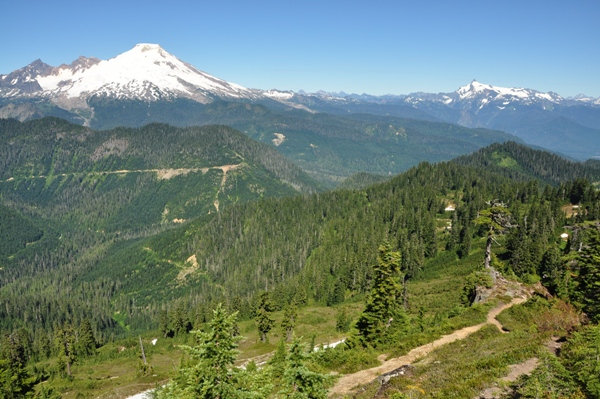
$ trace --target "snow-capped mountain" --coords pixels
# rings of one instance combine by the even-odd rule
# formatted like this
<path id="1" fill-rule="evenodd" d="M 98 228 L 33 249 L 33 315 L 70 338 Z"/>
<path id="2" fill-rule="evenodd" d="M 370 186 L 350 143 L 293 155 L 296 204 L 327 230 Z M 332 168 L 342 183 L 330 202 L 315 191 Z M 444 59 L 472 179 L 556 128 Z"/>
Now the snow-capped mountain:
<path id="1" fill-rule="evenodd" d="M 600 98 L 594 98 L 582 95 L 571 98 L 565 98 L 553 92 L 541 92 L 533 89 L 521 88 L 510 88 L 490 85 L 474 81 L 450 93 L 432 93 L 418 92 L 405 95 L 391 95 L 376 96 L 364 94 L 329 93 L 321 91 L 305 95 L 314 97 L 326 101 L 355 103 L 360 102 L 386 104 L 398 104 L 402 103 L 415 106 L 425 103 L 439 103 L 457 109 L 470 109 L 476 106 L 480 109 L 492 105 L 503 110 L 508 104 L 531 105 L 548 105 L 552 104 L 563 105 L 573 105 L 577 103 L 584 103 L 588 105 L 600 105 Z"/>
<path id="2" fill-rule="evenodd" d="M 138 44 L 132 49 L 109 60 L 81 57 L 71 64 L 52 67 L 38 60 L 23 68 L 6 75 L 0 75 L 0 98 L 46 98 L 66 109 L 81 107 L 92 96 L 119 99 L 132 99 L 150 101 L 175 98 L 186 98 L 202 103 L 207 103 L 216 98 L 235 99 L 255 99 L 257 94 L 241 86 L 222 80 L 203 72 L 173 56 L 156 44 Z"/>
<path id="3" fill-rule="evenodd" d="M 265 107 L 280 111 L 293 109 L 342 115 L 367 114 L 382 118 L 390 117 L 447 122 L 469 127 L 501 130 L 519 137 L 527 142 L 565 153 L 576 158 L 600 157 L 600 99 L 581 95 L 571 98 L 564 98 L 553 92 L 544 93 L 533 89 L 500 87 L 474 81 L 450 93 L 417 93 L 379 96 L 321 92 L 313 93 L 251 89 L 214 77 L 175 57 L 156 44 L 138 44 L 130 50 L 109 60 L 81 57 L 71 63 L 54 67 L 37 60 L 27 66 L 6 75 L 0 75 L 0 118 L 15 118 L 23 120 L 45 116 L 55 116 L 97 128 L 110 128 L 116 126 L 138 126 L 153 122 L 160 122 L 184 125 L 232 121 L 240 118 L 261 119 Z M 231 104 L 238 102 L 255 104 Z"/>
<path id="4" fill-rule="evenodd" d="M 459 88 L 455 93 L 458 97 L 460 101 L 467 101 L 471 100 L 484 102 L 484 103 L 500 101 L 507 104 L 516 101 L 525 104 L 529 104 L 546 101 L 558 104 L 564 101 L 562 97 L 555 93 L 551 92 L 547 93 L 543 93 L 535 90 L 522 88 L 507 88 L 494 86 L 480 83 L 474 80 L 469 84 Z"/>
<path id="5" fill-rule="evenodd" d="M 394 95 L 376 96 L 352 94 L 348 95 L 321 92 L 295 96 L 288 100 L 309 104 L 316 110 L 343 114 L 352 113 L 369 113 L 377 115 L 448 122 L 468 127 L 501 130 L 515 135 L 529 143 L 563 153 L 577 159 L 600 158 L 600 99 L 582 95 L 572 98 L 565 98 L 553 92 L 545 92 L 524 88 L 508 88 L 481 83 L 475 80 L 451 93 L 413 93 L 406 95 Z"/>

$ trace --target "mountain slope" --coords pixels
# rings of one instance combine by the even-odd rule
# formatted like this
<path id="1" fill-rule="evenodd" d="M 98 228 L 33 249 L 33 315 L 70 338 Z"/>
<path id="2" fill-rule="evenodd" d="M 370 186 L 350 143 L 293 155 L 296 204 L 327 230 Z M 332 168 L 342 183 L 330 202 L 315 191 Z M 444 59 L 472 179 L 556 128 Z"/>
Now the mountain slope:
<path id="1" fill-rule="evenodd" d="M 546 151 L 538 150 L 513 142 L 496 143 L 470 154 L 459 157 L 451 161 L 458 164 L 486 169 L 513 179 L 524 181 L 534 179 L 549 184 L 556 185 L 579 178 L 586 178 L 592 182 L 600 181 L 600 170 L 592 163 L 584 163 L 571 161 Z"/>
<path id="2" fill-rule="evenodd" d="M 24 123 L 13 120 L 0 120 L 0 192 L 16 206 L 31 209 L 35 214 L 60 221 L 62 226 L 87 225 L 95 230 L 129 232 L 152 227 L 165 227 L 201 215 L 214 212 L 229 204 L 270 196 L 293 195 L 298 193 L 315 191 L 317 186 L 312 180 L 273 149 L 251 140 L 239 132 L 224 126 L 210 126 L 198 128 L 177 128 L 159 124 L 151 124 L 139 129 L 122 128 L 105 131 L 96 131 L 53 118 L 47 118 Z"/>
<path id="3" fill-rule="evenodd" d="M 139 44 L 129 51 L 105 61 L 82 57 L 70 64 L 52 67 L 38 60 L 26 67 L 7 75 L 0 76 L 0 117 L 14 117 L 22 121 L 46 115 L 56 116 L 97 129 L 112 129 L 119 126 L 138 127 L 155 122 L 184 126 L 227 124 L 262 142 L 273 146 L 318 180 L 331 187 L 352 174 L 362 172 L 390 175 L 403 171 L 423 161 L 436 162 L 449 159 L 497 141 L 516 140 L 514 136 L 497 131 L 474 131 L 442 123 L 410 105 L 378 104 L 362 101 L 338 101 L 334 96 L 308 96 L 276 91 L 249 90 L 209 75 L 178 59 L 157 45 Z M 356 112 L 379 114 L 371 117 Z"/>
<path id="4" fill-rule="evenodd" d="M 188 98 L 204 103 L 211 101 L 214 97 L 251 98 L 256 97 L 252 92 L 240 86 L 214 77 L 178 59 L 155 44 L 138 44 L 132 49 L 109 60 L 104 61 L 94 58 L 81 57 L 69 65 L 64 65 L 54 68 L 38 60 L 28 66 L 7 75 L 0 76 L 0 96 L 9 98 L 30 97 L 50 98 L 54 102 L 67 109 L 78 108 L 85 108 L 87 100 L 94 97 L 104 97 L 153 101 L 161 99 Z"/>
<path id="5" fill-rule="evenodd" d="M 370 117 L 366 114 L 341 116 L 295 109 L 284 109 L 263 104 L 216 101 L 209 104 L 203 104 L 187 99 L 147 102 L 139 100 L 120 100 L 105 98 L 94 98 L 89 102 L 94 108 L 94 119 L 92 125 L 100 129 L 111 129 L 119 125 L 135 127 L 154 122 L 162 122 L 180 126 L 223 124 L 232 126 L 256 140 L 272 146 L 318 180 L 332 187 L 349 175 L 363 171 L 385 175 L 399 173 L 423 161 L 442 161 L 476 150 L 493 142 L 518 139 L 499 131 L 470 129 L 439 122 L 430 122 L 384 116 Z"/>
<path id="6" fill-rule="evenodd" d="M 411 114 L 413 118 L 454 123 L 467 127 L 481 127 L 500 130 L 513 134 L 529 143 L 560 152 L 580 160 L 600 156 L 600 136 L 597 131 L 600 127 L 600 100 L 583 96 L 572 98 L 564 98 L 553 92 L 544 93 L 533 89 L 499 87 L 474 81 L 450 93 L 413 93 L 406 95 L 397 95 L 378 96 L 317 93 L 310 95 L 298 95 L 290 96 L 287 101 L 302 104 L 310 103 L 315 110 L 323 111 L 334 108 L 341 112 L 355 112 L 359 109 L 364 109 L 371 114 L 380 115 Z"/>

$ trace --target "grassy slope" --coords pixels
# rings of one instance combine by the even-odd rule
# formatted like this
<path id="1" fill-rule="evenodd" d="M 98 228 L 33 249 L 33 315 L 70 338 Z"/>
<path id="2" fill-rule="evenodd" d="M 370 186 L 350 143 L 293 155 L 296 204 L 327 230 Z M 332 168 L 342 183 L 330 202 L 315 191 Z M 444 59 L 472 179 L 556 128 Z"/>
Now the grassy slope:
<path id="1" fill-rule="evenodd" d="M 462 261 L 458 260 L 454 254 L 443 252 L 424 266 L 424 273 L 409 285 L 410 304 L 409 311 L 415 321 L 420 309 L 425 309 L 423 323 L 426 331 L 411 334 L 394 348 L 380 348 L 378 352 L 368 352 L 364 354 L 356 354 L 356 359 L 347 360 L 345 364 L 333 364 L 328 367 L 321 361 L 317 361 L 324 371 L 338 371 L 351 372 L 363 367 L 377 364 L 375 357 L 381 353 L 387 353 L 391 356 L 402 353 L 453 330 L 482 322 L 489 307 L 481 306 L 470 309 L 455 309 L 460 306 L 460 291 L 464 277 L 477 267 L 482 256 L 481 241 L 470 257 Z M 74 366 L 75 379 L 71 382 L 57 378 L 48 382 L 62 391 L 65 399 L 75 398 L 79 391 L 87 397 L 98 397 L 101 393 L 103 398 L 121 397 L 153 387 L 155 383 L 167 380 L 179 363 L 181 353 L 177 345 L 189 343 L 190 336 L 160 339 L 155 347 L 148 342 L 158 336 L 155 331 L 143 335 L 146 353 L 156 375 L 145 377 L 136 376 L 136 372 L 139 356 L 139 344 L 136 338 L 118 341 L 101 348 L 97 358 L 82 361 Z M 295 334 L 308 344 L 315 335 L 315 344 L 334 342 L 347 335 L 335 330 L 336 314 L 342 306 L 355 321 L 363 306 L 362 297 L 335 307 L 319 307 L 311 306 L 300 309 Z M 239 322 L 240 332 L 244 338 L 240 344 L 239 364 L 252 357 L 262 361 L 262 355 L 274 351 L 282 335 L 278 327 L 284 314 L 280 311 L 273 314 L 276 324 L 268 343 L 261 344 L 255 324 L 252 320 Z M 448 317 L 454 308 L 455 313 L 452 317 Z M 441 319 L 436 319 L 436 314 L 441 315 Z"/>

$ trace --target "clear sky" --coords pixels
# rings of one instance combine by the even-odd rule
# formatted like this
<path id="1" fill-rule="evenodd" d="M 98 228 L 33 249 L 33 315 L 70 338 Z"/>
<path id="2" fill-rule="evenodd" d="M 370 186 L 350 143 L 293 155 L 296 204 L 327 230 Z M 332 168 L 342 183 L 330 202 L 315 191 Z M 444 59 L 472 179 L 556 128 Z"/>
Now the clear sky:
<path id="1" fill-rule="evenodd" d="M 2 1 L 0 23 L 0 74 L 6 74 L 39 59 L 53 66 L 71 62 L 81 55 L 108 59 L 128 50 L 138 43 L 156 43 L 177 57 L 212 75 L 250 88 L 315 91 L 319 90 L 377 94 L 405 94 L 418 91 L 431 92 L 451 92 L 475 79 L 483 83 L 507 87 L 522 87 L 555 92 L 566 97 L 581 93 L 600 98 L 600 0 L 557 1 L 553 0 L 463 1 L 459 0 L 363 1 L 346 0 L 262 1 L 205 0 L 164 2 L 130 0 L 89 2 L 60 0 L 46 1 L 25 1 Z"/>

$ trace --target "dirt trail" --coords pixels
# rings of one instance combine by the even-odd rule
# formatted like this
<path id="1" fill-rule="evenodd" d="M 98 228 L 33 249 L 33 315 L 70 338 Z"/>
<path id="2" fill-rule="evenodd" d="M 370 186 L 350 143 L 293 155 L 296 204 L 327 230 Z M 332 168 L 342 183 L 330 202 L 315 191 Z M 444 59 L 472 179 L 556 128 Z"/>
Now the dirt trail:
<path id="1" fill-rule="evenodd" d="M 205 173 L 212 169 L 220 169 L 224 174 L 221 186 L 224 186 L 226 179 L 226 175 L 228 171 L 235 169 L 241 166 L 243 164 L 239 164 L 218 166 L 199 168 L 187 168 L 165 169 L 147 169 L 123 170 L 105 171 L 83 172 L 61 173 L 54 175 L 63 177 L 79 175 L 98 176 L 103 175 L 137 173 L 156 173 L 159 180 L 168 180 L 175 176 L 186 175 L 192 172 L 200 172 Z M 49 176 L 43 175 L 34 175 L 23 178 L 24 179 L 31 179 L 46 178 Z M 15 180 L 13 176 L 5 180 L 0 180 L 0 182 L 9 182 Z"/>
<path id="2" fill-rule="evenodd" d="M 338 396 L 350 394 L 353 388 L 357 386 L 367 384 L 374 380 L 380 375 L 396 369 L 404 365 L 412 364 L 416 360 L 425 356 L 435 349 L 446 344 L 462 339 L 479 330 L 484 326 L 488 324 L 496 325 L 500 331 L 505 332 L 496 318 L 502 311 L 514 305 L 522 303 L 527 299 L 523 297 L 516 297 L 510 303 L 499 306 L 493 309 L 488 313 L 486 322 L 477 325 L 466 327 L 444 336 L 432 342 L 413 349 L 407 354 L 403 356 L 387 360 L 382 365 L 369 369 L 346 375 L 340 378 L 336 384 L 329 392 L 329 396 Z"/>

